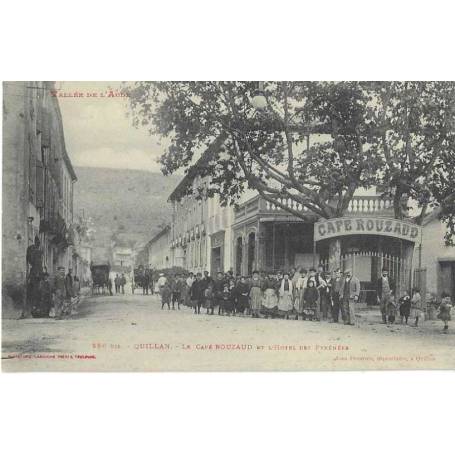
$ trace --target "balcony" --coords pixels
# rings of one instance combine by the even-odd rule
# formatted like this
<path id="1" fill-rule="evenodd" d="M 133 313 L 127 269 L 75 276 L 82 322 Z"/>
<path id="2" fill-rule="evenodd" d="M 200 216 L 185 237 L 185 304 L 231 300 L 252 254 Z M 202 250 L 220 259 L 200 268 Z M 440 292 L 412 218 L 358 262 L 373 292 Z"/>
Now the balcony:
<path id="1" fill-rule="evenodd" d="M 370 215 L 375 215 L 382 216 L 393 215 L 393 201 L 390 197 L 385 199 L 378 196 L 354 196 L 350 202 L 348 208 L 345 213 L 345 216 Z M 265 200 L 259 196 L 256 196 L 235 209 L 235 221 L 240 222 L 255 216 L 272 216 L 293 218 L 297 220 L 299 219 L 277 205 Z M 280 198 L 279 201 L 284 205 L 294 210 L 308 215 L 312 214 L 311 210 L 299 203 L 289 198 Z"/>

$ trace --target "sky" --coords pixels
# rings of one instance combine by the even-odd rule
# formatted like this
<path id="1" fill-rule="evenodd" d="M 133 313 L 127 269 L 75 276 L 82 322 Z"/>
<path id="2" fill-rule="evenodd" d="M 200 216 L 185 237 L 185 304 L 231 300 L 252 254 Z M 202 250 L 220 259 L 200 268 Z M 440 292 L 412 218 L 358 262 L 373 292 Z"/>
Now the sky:
<path id="1" fill-rule="evenodd" d="M 67 150 L 74 166 L 121 168 L 145 170 L 160 172 L 160 165 L 156 162 L 165 147 L 160 146 L 158 138 L 150 136 L 145 128 L 137 129 L 132 126 L 131 118 L 126 117 L 129 111 L 127 99 L 120 97 L 100 97 L 101 93 L 107 94 L 110 88 L 117 89 L 121 86 L 121 82 L 56 82 L 56 88 L 60 90 L 59 94 L 83 93 L 83 97 L 58 97 L 62 116 Z M 97 97 L 88 97 L 86 93 L 96 93 Z"/>

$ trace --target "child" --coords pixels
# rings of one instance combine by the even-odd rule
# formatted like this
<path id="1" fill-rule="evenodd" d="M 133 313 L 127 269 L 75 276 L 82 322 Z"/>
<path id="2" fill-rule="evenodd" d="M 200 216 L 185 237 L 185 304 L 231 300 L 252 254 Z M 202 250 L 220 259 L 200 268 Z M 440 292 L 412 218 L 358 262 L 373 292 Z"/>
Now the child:
<path id="1" fill-rule="evenodd" d="M 443 334 L 448 332 L 448 323 L 451 319 L 451 315 L 452 305 L 453 307 L 449 294 L 445 293 L 442 294 L 442 299 L 440 307 L 440 311 L 438 317 L 440 319 L 444 322 Z"/>
<path id="2" fill-rule="evenodd" d="M 169 311 L 170 309 L 170 305 L 172 293 L 171 288 L 168 282 L 166 281 L 160 288 L 162 303 L 161 309 L 164 309 L 164 305 L 167 304 L 168 308 Z"/>
<path id="3" fill-rule="evenodd" d="M 207 314 L 211 314 L 212 315 L 214 314 L 213 299 L 213 286 L 211 282 L 210 282 L 204 292 L 204 306 L 207 310 Z"/>
<path id="4" fill-rule="evenodd" d="M 411 301 L 411 317 L 415 319 L 415 323 L 414 326 L 418 328 L 418 324 L 419 320 L 422 316 L 421 306 L 422 306 L 421 298 L 419 289 L 414 289 L 413 294 Z"/>
<path id="5" fill-rule="evenodd" d="M 249 286 L 244 276 L 242 276 L 237 284 L 236 289 L 236 294 L 237 298 L 236 303 L 236 314 L 244 315 L 245 311 L 248 307 L 248 302 Z"/>
<path id="6" fill-rule="evenodd" d="M 399 307 L 401 322 L 402 325 L 404 319 L 405 321 L 406 326 L 408 323 L 408 319 L 410 314 L 411 306 L 411 299 L 408 292 L 404 290 L 403 296 L 399 299 L 399 303 L 400 305 Z"/>
<path id="7" fill-rule="evenodd" d="M 233 305 L 231 292 L 228 285 L 227 282 L 224 286 L 222 296 L 222 313 L 231 316 L 233 309 Z"/>
<path id="8" fill-rule="evenodd" d="M 396 302 L 393 293 L 390 295 L 390 299 L 387 305 L 387 317 L 390 324 L 394 324 L 396 316 Z"/>
<path id="9" fill-rule="evenodd" d="M 310 279 L 307 283 L 307 287 L 304 290 L 304 295 L 303 320 L 307 320 L 307 316 L 311 320 L 313 320 L 313 316 L 317 320 L 319 320 L 319 314 L 318 310 L 319 300 L 319 292 L 315 285 L 315 281 Z"/>

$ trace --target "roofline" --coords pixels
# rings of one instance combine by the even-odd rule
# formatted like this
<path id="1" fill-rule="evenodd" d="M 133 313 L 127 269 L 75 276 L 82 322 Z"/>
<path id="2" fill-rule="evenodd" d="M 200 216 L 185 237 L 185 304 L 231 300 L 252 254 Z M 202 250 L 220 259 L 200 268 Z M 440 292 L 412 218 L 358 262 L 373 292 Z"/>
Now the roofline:
<path id="1" fill-rule="evenodd" d="M 160 231 L 148 242 L 147 242 L 146 246 L 151 244 L 153 243 L 169 231 L 170 231 L 171 227 L 170 224 L 168 224 Z"/>
<path id="2" fill-rule="evenodd" d="M 60 133 L 62 138 L 62 155 L 73 182 L 75 182 L 78 180 L 72 164 L 66 149 L 66 145 L 64 133 L 63 122 L 60 108 L 59 103 L 57 97 L 51 96 L 50 98 L 54 104 L 57 117 L 59 126 Z M 50 84 L 54 85 L 54 81 Z"/>
<path id="3" fill-rule="evenodd" d="M 189 184 L 193 182 L 196 176 L 200 175 L 200 169 L 203 164 L 207 161 L 208 156 L 215 148 L 219 148 L 225 141 L 227 137 L 227 133 L 222 133 L 215 139 L 211 143 L 196 162 L 196 163 L 188 168 L 186 173 L 183 178 L 168 197 L 168 202 L 177 201 L 181 199 L 182 195 L 188 186 Z"/>

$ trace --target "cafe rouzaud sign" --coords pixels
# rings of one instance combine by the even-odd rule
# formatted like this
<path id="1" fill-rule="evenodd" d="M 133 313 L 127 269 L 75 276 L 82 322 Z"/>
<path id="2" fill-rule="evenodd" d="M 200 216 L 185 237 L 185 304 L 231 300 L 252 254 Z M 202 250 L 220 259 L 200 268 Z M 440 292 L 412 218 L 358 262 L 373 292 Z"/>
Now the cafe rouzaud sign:
<path id="1" fill-rule="evenodd" d="M 315 223 L 314 228 L 314 240 L 318 241 L 335 237 L 354 235 L 376 235 L 387 236 L 415 242 L 420 238 L 420 226 L 403 220 L 371 217 L 357 217 L 353 218 L 338 218 L 325 220 Z"/>

